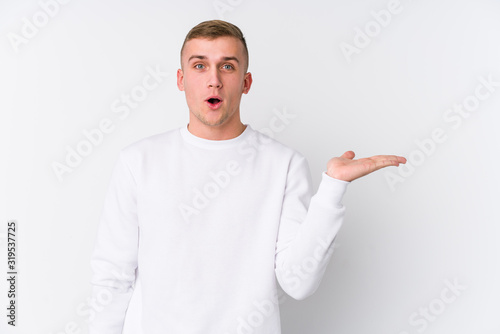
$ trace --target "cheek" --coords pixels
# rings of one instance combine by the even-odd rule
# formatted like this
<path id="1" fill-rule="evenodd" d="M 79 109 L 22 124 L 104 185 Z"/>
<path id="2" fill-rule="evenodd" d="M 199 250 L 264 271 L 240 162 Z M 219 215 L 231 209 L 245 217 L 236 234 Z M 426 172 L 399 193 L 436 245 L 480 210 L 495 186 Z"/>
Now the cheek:
<path id="1" fill-rule="evenodd" d="M 236 79 L 230 80 L 225 83 L 225 85 L 231 87 L 231 91 L 235 94 L 241 94 L 244 88 L 244 81 L 243 81 L 238 78 L 239 79 Z"/>
<path id="2" fill-rule="evenodd" d="M 186 96 L 187 97 L 194 97 L 196 96 L 196 92 L 200 89 L 197 89 L 196 83 L 190 80 L 185 80 L 184 83 L 184 88 Z"/>
<path id="3" fill-rule="evenodd" d="M 196 96 L 194 93 L 195 90 L 191 89 L 190 87 L 185 85 L 184 89 L 185 97 L 186 100 L 189 105 L 190 103 L 190 105 L 196 101 Z"/>
<path id="4" fill-rule="evenodd" d="M 190 73 L 191 74 L 187 74 L 184 78 L 184 86 L 187 88 L 191 88 L 191 90 L 193 90 L 201 84 L 202 78 L 198 77 L 200 76 L 195 76 Z"/>
<path id="5" fill-rule="evenodd" d="M 186 99 L 190 104 L 195 103 L 198 99 L 196 94 L 195 94 L 191 91 L 186 91 Z"/>

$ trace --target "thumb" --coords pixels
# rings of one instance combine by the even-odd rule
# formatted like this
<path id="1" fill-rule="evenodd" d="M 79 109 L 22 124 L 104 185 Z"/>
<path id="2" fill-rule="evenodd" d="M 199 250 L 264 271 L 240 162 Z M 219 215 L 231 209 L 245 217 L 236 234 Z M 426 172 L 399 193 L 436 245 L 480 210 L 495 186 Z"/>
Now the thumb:
<path id="1" fill-rule="evenodd" d="M 347 151 L 340 157 L 343 158 L 349 159 L 351 160 L 355 157 L 355 153 L 352 151 Z"/>

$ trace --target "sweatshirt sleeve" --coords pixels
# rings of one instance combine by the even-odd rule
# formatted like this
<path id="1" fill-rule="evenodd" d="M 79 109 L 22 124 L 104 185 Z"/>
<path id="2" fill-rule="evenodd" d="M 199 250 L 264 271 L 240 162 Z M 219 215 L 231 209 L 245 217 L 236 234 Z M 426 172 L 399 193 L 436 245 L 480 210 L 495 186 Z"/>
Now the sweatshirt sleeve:
<path id="1" fill-rule="evenodd" d="M 136 195 L 136 185 L 132 174 L 125 161 L 122 151 L 112 173 L 110 184 L 105 199 L 97 234 L 97 238 L 91 260 L 92 276 L 91 280 L 92 290 L 92 298 L 98 305 L 89 318 L 89 334 L 118 334 L 122 333 L 125 316 L 133 290 L 135 279 L 135 271 L 137 267 L 138 243 L 138 227 Z"/>
<path id="2" fill-rule="evenodd" d="M 315 195 L 311 197 L 312 193 L 312 182 L 307 161 L 302 155 L 295 155 L 291 161 L 288 172 L 276 247 L 275 268 L 276 277 L 283 290 L 294 299 L 301 300 L 306 298 L 314 293 L 318 287 L 325 272 L 328 263 L 333 251 L 333 242 L 343 222 L 345 208 L 341 201 L 350 182 L 339 180 L 331 177 L 323 170 L 321 182 Z"/>

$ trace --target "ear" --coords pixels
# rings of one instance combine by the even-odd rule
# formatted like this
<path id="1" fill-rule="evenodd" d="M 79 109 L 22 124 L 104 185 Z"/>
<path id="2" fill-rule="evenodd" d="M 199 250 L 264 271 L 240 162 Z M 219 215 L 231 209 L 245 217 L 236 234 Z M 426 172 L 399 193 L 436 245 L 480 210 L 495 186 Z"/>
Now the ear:
<path id="1" fill-rule="evenodd" d="M 178 88 L 180 91 L 184 91 L 184 78 L 183 71 L 180 69 L 178 69 L 177 72 L 177 84 Z"/>
<path id="2" fill-rule="evenodd" d="M 244 94 L 248 94 L 249 91 L 252 84 L 252 76 L 250 72 L 247 72 L 245 75 L 244 81 L 243 92 Z"/>

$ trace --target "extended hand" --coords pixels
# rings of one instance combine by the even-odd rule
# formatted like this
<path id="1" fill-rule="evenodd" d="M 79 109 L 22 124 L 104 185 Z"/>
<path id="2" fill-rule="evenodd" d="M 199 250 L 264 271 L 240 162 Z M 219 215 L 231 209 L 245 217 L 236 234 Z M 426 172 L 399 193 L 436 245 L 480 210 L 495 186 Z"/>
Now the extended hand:
<path id="1" fill-rule="evenodd" d="M 392 155 L 379 155 L 367 158 L 353 160 L 355 153 L 352 151 L 347 151 L 340 157 L 336 157 L 329 160 L 327 164 L 327 175 L 337 179 L 349 182 L 373 172 L 379 169 L 390 166 L 399 166 L 400 163 L 404 164 L 407 160 L 403 157 Z"/>

